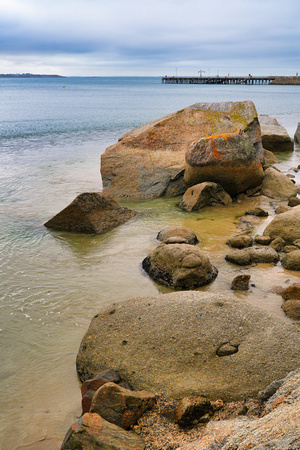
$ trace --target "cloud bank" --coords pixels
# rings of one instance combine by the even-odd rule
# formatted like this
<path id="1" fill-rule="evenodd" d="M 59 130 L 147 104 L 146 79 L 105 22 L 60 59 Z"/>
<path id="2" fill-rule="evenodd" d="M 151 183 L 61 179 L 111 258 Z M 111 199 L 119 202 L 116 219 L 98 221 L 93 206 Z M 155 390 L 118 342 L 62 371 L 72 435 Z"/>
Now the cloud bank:
<path id="1" fill-rule="evenodd" d="M 0 73 L 33 71 L 53 73 L 58 72 L 64 75 L 174 75 L 176 70 L 181 75 L 196 75 L 198 70 L 236 74 L 244 73 L 293 75 L 300 70 L 299 63 L 300 28 L 298 22 L 300 0 L 227 0 L 212 0 L 208 1 L 194 0 L 154 0 L 147 2 L 132 0 L 49 0 L 0 0 Z"/>

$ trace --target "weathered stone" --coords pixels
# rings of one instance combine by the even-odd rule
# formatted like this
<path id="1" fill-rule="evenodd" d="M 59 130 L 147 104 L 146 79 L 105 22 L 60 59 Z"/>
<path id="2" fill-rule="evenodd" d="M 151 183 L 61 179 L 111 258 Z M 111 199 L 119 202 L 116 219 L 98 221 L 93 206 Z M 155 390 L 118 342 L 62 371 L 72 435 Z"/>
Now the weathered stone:
<path id="1" fill-rule="evenodd" d="M 260 132 L 257 114 L 254 104 L 248 100 L 244 102 L 209 103 L 199 103 L 173 113 L 135 129 L 125 135 L 115 144 L 107 148 L 105 152 L 101 157 L 101 169 L 104 191 L 116 198 L 121 197 L 150 198 L 183 194 L 185 190 L 183 179 L 185 164 L 185 155 L 187 147 L 193 142 L 203 137 L 227 132 L 232 133 L 242 130 L 246 132 L 251 142 L 255 146 L 258 157 L 262 163 L 263 157 Z"/>
<path id="2" fill-rule="evenodd" d="M 296 131 L 294 135 L 294 140 L 295 144 L 300 144 L 300 122 L 298 122 L 298 125 Z"/>
<path id="3" fill-rule="evenodd" d="M 181 209 L 185 210 L 189 212 L 198 210 L 206 206 L 227 205 L 232 202 L 230 195 L 224 190 L 222 186 L 216 183 L 210 182 L 205 182 L 193 186 L 187 190 L 183 196 L 181 201 L 179 205 Z"/>
<path id="4" fill-rule="evenodd" d="M 285 245 L 282 249 L 283 252 L 285 253 L 289 253 L 291 252 L 299 249 L 299 247 L 294 245 Z"/>
<path id="5" fill-rule="evenodd" d="M 263 175 L 263 171 L 260 159 L 254 146 L 246 135 L 236 133 L 227 133 L 223 134 L 202 138 L 188 148 L 186 155 L 186 167 L 184 177 L 186 186 L 189 187 L 204 182 L 210 181 L 220 184 L 232 197 L 251 188 L 258 186 L 262 183 Z"/>
<path id="6" fill-rule="evenodd" d="M 293 151 L 293 142 L 286 130 L 283 126 L 279 124 L 277 120 L 266 115 L 259 115 L 259 120 L 261 128 L 262 143 L 264 148 L 270 151 L 274 152 L 289 151 Z"/>
<path id="7" fill-rule="evenodd" d="M 174 244 L 170 245 L 162 243 L 145 258 L 142 263 L 143 269 L 148 273 L 150 277 L 158 283 L 166 285 L 176 289 L 193 289 L 208 284 L 216 278 L 218 271 L 210 262 L 206 253 L 197 247 L 187 244 Z"/>
<path id="8" fill-rule="evenodd" d="M 300 205 L 300 198 L 296 197 L 291 197 L 293 198 L 290 198 L 288 202 L 288 206 L 293 207 Z"/>
<path id="9" fill-rule="evenodd" d="M 81 402 L 82 407 L 82 411 L 81 416 L 88 412 L 89 412 L 92 402 L 93 397 L 96 391 L 94 390 L 88 390 L 83 394 Z"/>
<path id="10" fill-rule="evenodd" d="M 185 227 L 181 226 L 176 226 L 178 227 L 169 227 L 165 228 L 159 232 L 157 236 L 157 240 L 158 240 L 165 243 L 184 243 L 192 245 L 195 245 L 199 243 L 199 241 L 195 233 L 191 230 Z"/>
<path id="11" fill-rule="evenodd" d="M 298 239 L 300 239 L 300 205 L 299 205 L 286 212 L 280 214 L 275 217 L 268 225 L 264 230 L 263 234 L 269 236 L 273 238 L 280 237 L 285 240 L 286 244 L 292 244 Z"/>
<path id="12" fill-rule="evenodd" d="M 155 394 L 144 391 L 132 391 L 121 387 L 114 383 L 110 382 L 104 385 L 97 390 L 93 398 L 90 410 L 91 413 L 96 413 L 109 422 L 119 426 L 125 429 L 130 429 L 137 421 L 145 411 L 152 408 L 155 403 Z"/>
<path id="13" fill-rule="evenodd" d="M 206 414 L 207 412 L 211 410 L 211 403 L 206 398 L 202 397 L 184 397 L 178 404 L 175 411 L 175 419 L 179 426 L 188 427 L 194 425 L 198 422 L 200 418 Z"/>
<path id="14" fill-rule="evenodd" d="M 300 320 L 300 300 L 298 299 L 296 300 L 288 300 L 283 303 L 282 308 L 286 315 L 290 318 L 294 320 Z"/>
<path id="15" fill-rule="evenodd" d="M 143 440 L 133 432 L 124 430 L 117 426 L 108 422 L 97 414 L 86 413 L 80 418 L 78 422 L 72 425 L 72 426 L 66 435 L 62 445 L 61 450 L 73 450 L 84 449 L 88 450 L 92 449 L 115 450 L 143 450 L 145 447 Z"/>
<path id="16" fill-rule="evenodd" d="M 250 275 L 242 274 L 244 275 L 239 275 L 234 278 L 231 284 L 231 289 L 234 290 L 248 290 L 249 288 Z"/>
<path id="17" fill-rule="evenodd" d="M 106 197 L 99 193 L 83 193 L 76 197 L 73 202 L 47 222 L 45 224 L 46 227 L 55 229 L 82 233 L 101 234 L 126 222 L 134 217 L 138 214 L 137 212 L 120 206 L 111 198 Z"/>
<path id="18" fill-rule="evenodd" d="M 121 378 L 118 373 L 114 370 L 113 369 L 110 369 L 103 371 L 95 376 L 92 380 L 87 380 L 82 384 L 81 389 L 81 393 L 83 397 L 85 395 L 87 391 L 95 391 L 99 389 L 100 387 L 109 382 L 114 382 L 112 383 L 118 384 L 121 382 Z"/>
<path id="19" fill-rule="evenodd" d="M 297 250 L 287 254 L 281 259 L 281 263 L 284 268 L 288 270 L 300 271 L 300 250 Z"/>
<path id="20" fill-rule="evenodd" d="M 214 450 L 221 449 L 226 450 L 237 449 L 244 450 L 248 449 L 263 450 L 269 449 L 276 450 L 295 450 L 300 449 L 300 371 L 292 372 L 283 380 L 279 380 L 279 384 L 273 383 L 270 390 L 271 396 L 265 406 L 262 417 L 255 419 L 244 417 L 239 417 L 231 420 L 215 421 L 211 421 L 207 426 L 204 433 L 200 439 L 191 443 L 182 446 L 177 450 Z"/>
<path id="21" fill-rule="evenodd" d="M 264 168 L 266 168 L 271 165 L 279 162 L 278 158 L 270 151 L 265 149 L 263 149 L 264 163 Z"/>
<path id="22" fill-rule="evenodd" d="M 240 249 L 252 246 L 253 242 L 253 239 L 248 235 L 236 235 L 238 236 L 234 236 L 227 240 L 226 244 L 233 248 L 237 248 Z"/>
<path id="23" fill-rule="evenodd" d="M 284 301 L 291 300 L 300 300 L 300 284 L 298 283 L 294 283 L 294 284 L 284 289 L 282 293 L 282 297 Z"/>
<path id="24" fill-rule="evenodd" d="M 239 265 L 249 265 L 255 263 L 271 263 L 276 264 L 279 260 L 279 256 L 277 252 L 273 249 L 269 247 L 258 247 L 254 246 L 254 247 L 237 250 L 231 252 L 226 255 L 225 259 L 230 262 Z"/>
<path id="25" fill-rule="evenodd" d="M 297 189 L 295 185 L 287 176 L 283 174 L 279 171 L 272 167 L 269 167 L 264 173 L 264 178 L 262 184 L 262 194 L 266 196 L 271 198 L 287 200 L 292 197 L 295 197 L 297 193 Z"/>
<path id="26" fill-rule="evenodd" d="M 254 238 L 254 242 L 257 244 L 262 245 L 268 245 L 272 242 L 272 238 L 268 236 L 257 236 Z"/>
<path id="27" fill-rule="evenodd" d="M 111 307 L 104 307 L 94 318 L 82 341 L 77 358 L 77 371 L 82 380 L 88 379 L 107 367 L 112 367 L 136 389 L 138 388 L 154 392 L 164 391 L 168 397 L 181 398 L 189 396 L 204 396 L 212 400 L 220 397 L 225 401 L 245 398 L 263 389 L 276 378 L 281 378 L 300 365 L 300 333 L 294 326 L 286 321 L 270 315 L 263 310 L 238 300 L 229 292 L 225 295 L 207 292 L 189 291 L 133 299 L 114 304 L 115 313 L 111 315 Z M 221 357 L 217 355 L 217 350 L 227 343 L 238 347 L 238 351 L 233 354 Z M 128 343 L 123 345 L 124 338 Z"/>
<path id="28" fill-rule="evenodd" d="M 254 207 L 254 208 L 246 210 L 245 213 L 245 215 L 253 215 L 259 217 L 266 217 L 270 214 L 268 212 L 259 207 Z"/>
<path id="29" fill-rule="evenodd" d="M 281 214 L 283 213 L 291 210 L 291 207 L 282 205 L 281 204 L 278 208 L 277 206 L 276 212 L 275 210 L 276 214 Z"/>
<path id="30" fill-rule="evenodd" d="M 247 232 L 251 230 L 257 225 L 261 223 L 261 219 L 256 216 L 252 215 L 245 215 L 240 218 L 238 222 L 237 227 L 243 231 L 243 232 Z"/>
<path id="31" fill-rule="evenodd" d="M 276 238 L 271 242 L 270 247 L 274 249 L 277 253 L 278 252 L 282 251 L 286 243 L 284 239 L 283 240 L 280 236 Z"/>

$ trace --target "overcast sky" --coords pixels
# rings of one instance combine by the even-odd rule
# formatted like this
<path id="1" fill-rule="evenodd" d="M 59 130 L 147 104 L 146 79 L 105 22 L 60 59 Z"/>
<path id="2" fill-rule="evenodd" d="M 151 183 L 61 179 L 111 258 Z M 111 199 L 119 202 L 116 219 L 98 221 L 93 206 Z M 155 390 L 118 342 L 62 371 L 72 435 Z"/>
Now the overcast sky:
<path id="1" fill-rule="evenodd" d="M 300 71 L 300 0 L 294 0 L 88 0 L 0 0 L 0 73 L 19 73 L 23 72 L 87 76 L 107 76 L 138 75 L 143 76 L 186 75 L 197 76 L 199 70 L 204 70 L 206 75 L 242 75 L 250 73 L 257 75 L 294 75 Z"/>

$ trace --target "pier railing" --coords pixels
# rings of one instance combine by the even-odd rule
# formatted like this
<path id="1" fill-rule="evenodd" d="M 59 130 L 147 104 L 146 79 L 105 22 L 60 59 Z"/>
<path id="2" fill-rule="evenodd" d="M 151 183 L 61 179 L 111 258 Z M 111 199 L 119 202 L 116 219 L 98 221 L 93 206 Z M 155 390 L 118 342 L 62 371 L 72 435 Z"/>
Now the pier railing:
<path id="1" fill-rule="evenodd" d="M 275 76 L 259 77 L 250 76 L 246 77 L 240 76 L 228 76 L 222 77 L 218 76 L 212 77 L 208 76 L 190 77 L 170 77 L 166 76 L 162 78 L 162 83 L 167 84 L 222 84 L 245 85 L 267 85 L 274 81 L 276 77 Z"/>

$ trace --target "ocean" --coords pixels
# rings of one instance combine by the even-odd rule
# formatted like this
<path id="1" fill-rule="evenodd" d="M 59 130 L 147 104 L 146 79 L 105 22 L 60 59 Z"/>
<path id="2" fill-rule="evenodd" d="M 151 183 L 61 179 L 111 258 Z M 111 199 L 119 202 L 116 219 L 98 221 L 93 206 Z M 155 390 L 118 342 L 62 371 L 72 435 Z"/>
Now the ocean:
<path id="1" fill-rule="evenodd" d="M 141 261 L 156 245 L 156 234 L 163 227 L 169 225 L 184 225 L 193 229 L 199 237 L 201 247 L 209 252 L 212 262 L 220 271 L 214 283 L 201 290 L 228 291 L 233 276 L 241 271 L 224 262 L 227 237 L 238 232 L 236 218 L 253 200 L 231 207 L 207 208 L 199 213 L 187 214 L 178 208 L 178 198 L 123 203 L 141 213 L 138 218 L 101 236 L 83 236 L 78 234 L 50 231 L 43 224 L 72 201 L 79 193 L 101 191 L 100 155 L 124 133 L 147 122 L 197 102 L 253 100 L 259 113 L 276 117 L 292 137 L 300 120 L 300 86 L 241 86 L 171 85 L 161 84 L 161 78 L 132 77 L 90 78 L 56 78 L 0 79 L 0 258 L 1 290 L 0 294 L 1 322 L 0 408 L 3 413 L 0 428 L 0 447 L 7 450 L 19 448 L 39 449 L 37 442 L 45 439 L 56 449 L 70 426 L 81 413 L 79 383 L 76 376 L 75 361 L 78 348 L 91 319 L 103 305 L 133 297 L 162 293 L 170 291 L 153 283 L 142 271 Z M 265 265 L 250 270 L 255 285 L 249 293 L 234 294 L 287 320 L 280 309 L 281 298 L 271 291 L 271 286 L 299 280 L 297 273 L 289 274 L 279 265 L 273 268 Z M 281 161 L 277 166 L 285 173 L 300 163 L 299 148 L 292 153 L 279 155 Z M 261 233 L 274 212 L 274 202 L 268 200 L 264 205 L 270 212 L 270 217 L 257 226 L 256 233 Z"/>

